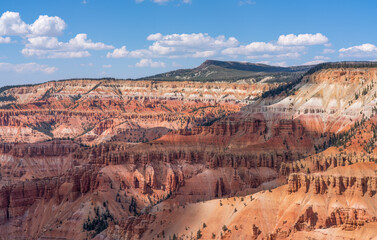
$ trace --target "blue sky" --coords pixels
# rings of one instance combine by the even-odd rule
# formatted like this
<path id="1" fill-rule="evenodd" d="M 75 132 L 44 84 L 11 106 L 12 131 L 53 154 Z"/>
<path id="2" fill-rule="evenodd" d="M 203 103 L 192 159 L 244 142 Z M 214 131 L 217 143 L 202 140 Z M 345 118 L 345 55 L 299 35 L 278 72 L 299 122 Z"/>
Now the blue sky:
<path id="1" fill-rule="evenodd" d="M 375 31 L 377 22 L 377 1 L 366 0 L 230 0 L 13 0 L 0 2 L 0 85 L 27 84 L 69 78 L 94 77 L 137 78 L 180 68 L 192 68 L 208 59 L 256 62 L 285 66 L 317 63 L 325 61 L 356 60 L 377 60 L 377 31 Z"/>

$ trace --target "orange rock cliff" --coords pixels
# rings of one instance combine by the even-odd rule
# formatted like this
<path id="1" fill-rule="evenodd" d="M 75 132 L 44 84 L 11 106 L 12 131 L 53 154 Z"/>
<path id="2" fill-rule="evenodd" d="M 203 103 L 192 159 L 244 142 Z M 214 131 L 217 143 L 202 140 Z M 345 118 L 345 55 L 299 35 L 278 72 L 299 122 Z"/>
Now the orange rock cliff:
<path id="1" fill-rule="evenodd" d="M 20 86 L 3 89 L 0 94 L 5 100 L 0 103 L 0 239 L 257 239 L 367 239 L 377 237 L 377 214 L 375 210 L 377 186 L 376 141 L 377 68 L 370 66 L 325 66 L 311 71 L 294 84 L 273 82 L 220 81 L 216 82 L 131 80 L 71 80 L 45 83 L 34 86 Z"/>

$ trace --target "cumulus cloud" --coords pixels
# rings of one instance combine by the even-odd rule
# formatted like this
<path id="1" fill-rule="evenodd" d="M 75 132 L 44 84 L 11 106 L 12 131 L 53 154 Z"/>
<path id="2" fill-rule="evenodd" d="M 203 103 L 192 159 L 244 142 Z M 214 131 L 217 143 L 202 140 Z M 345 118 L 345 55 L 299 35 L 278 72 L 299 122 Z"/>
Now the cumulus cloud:
<path id="1" fill-rule="evenodd" d="M 219 37 L 214 38 L 205 33 L 180 34 L 163 35 L 160 33 L 155 33 L 157 34 L 152 34 L 148 36 L 147 40 L 157 41 L 157 43 L 163 46 L 176 47 L 186 46 L 187 47 L 226 47 L 233 46 L 238 44 L 238 40 L 233 37 L 227 38 L 223 35 L 217 36 Z"/>
<path id="2" fill-rule="evenodd" d="M 286 59 L 291 58 L 289 59 L 299 58 L 302 54 L 306 53 L 306 46 L 324 44 L 328 42 L 328 38 L 320 33 L 315 34 L 302 34 L 296 35 L 292 34 L 284 35 L 280 35 L 277 41 L 265 42 L 252 42 L 246 45 L 241 45 L 234 47 L 230 47 L 223 49 L 221 53 L 228 56 L 236 58 L 240 55 L 244 55 L 250 59 L 277 58 Z"/>
<path id="3" fill-rule="evenodd" d="M 34 23 L 29 26 L 30 32 L 32 35 L 43 36 L 57 36 L 62 34 L 64 29 L 66 28 L 66 23 L 60 18 L 56 16 L 54 17 L 50 17 L 46 15 L 41 15 Z"/>
<path id="4" fill-rule="evenodd" d="M 92 42 L 92 40 L 87 39 L 87 34 L 77 34 L 76 37 L 71 39 L 66 45 L 67 45 L 73 48 L 80 49 L 102 50 L 103 50 L 115 48 L 113 46 L 104 44 L 105 43 L 99 42 L 95 42 L 97 43 Z"/>
<path id="5" fill-rule="evenodd" d="M 61 42 L 55 37 L 32 37 L 28 38 L 28 43 L 26 43 L 25 48 L 21 51 L 24 56 L 31 57 L 33 56 L 41 58 L 78 58 L 87 57 L 91 54 L 86 50 L 103 50 L 115 48 L 113 46 L 105 44 L 101 42 L 93 42 L 89 39 L 87 39 L 87 34 L 78 34 L 67 42 Z"/>
<path id="6" fill-rule="evenodd" d="M 88 51 L 68 51 L 52 50 L 38 49 L 24 48 L 21 52 L 25 57 L 29 57 L 48 58 L 52 59 L 55 58 L 80 58 L 92 56 L 91 55 Z"/>
<path id="7" fill-rule="evenodd" d="M 134 65 L 136 66 L 134 67 L 146 67 L 159 68 L 163 68 L 167 65 L 163 62 L 159 61 L 153 61 L 150 59 L 142 59 Z"/>
<path id="8" fill-rule="evenodd" d="M 6 11 L 0 16 L 0 43 L 10 43 L 12 39 L 8 36 L 18 36 L 24 39 L 25 46 L 21 51 L 23 55 L 28 57 L 49 58 L 78 58 L 91 56 L 89 50 L 107 50 L 112 49 L 115 47 L 99 42 L 94 42 L 88 38 L 86 33 L 78 34 L 67 42 L 60 42 L 57 37 L 57 36 L 61 35 L 66 27 L 66 23 L 59 16 L 53 16 L 41 15 L 31 24 L 26 24 L 21 18 L 19 13 Z"/>
<path id="9" fill-rule="evenodd" d="M 154 34 L 150 34 L 147 38 L 147 40 L 152 41 L 157 41 L 162 39 L 163 37 L 164 36 L 160 33 L 156 33 Z"/>
<path id="10" fill-rule="evenodd" d="M 16 64 L 6 63 L 2 62 L 1 64 L 0 62 L 0 71 L 7 72 L 27 73 L 33 73 L 40 72 L 46 74 L 51 74 L 58 70 L 58 68 L 49 66 L 47 65 L 43 65 L 32 62 L 33 63 Z"/>
<path id="11" fill-rule="evenodd" d="M 7 11 L 8 12 L 3 13 L 0 19 L 0 36 L 24 36 L 28 35 L 39 36 L 56 36 L 62 34 L 66 26 L 65 22 L 60 18 L 56 16 L 52 17 L 45 15 L 41 15 L 34 23 L 30 24 L 26 24 L 20 17 L 19 13 Z"/>
<path id="12" fill-rule="evenodd" d="M 131 51 L 127 51 L 126 46 L 113 50 L 115 51 L 107 53 L 107 58 L 123 58 L 127 57 L 134 58 L 154 58 L 163 57 L 174 58 L 183 57 L 204 58 L 213 56 L 220 50 L 227 47 L 237 46 L 239 43 L 237 39 L 233 37 L 226 38 L 225 36 L 221 35 L 217 37 L 212 37 L 205 33 L 179 34 L 164 35 L 160 33 L 156 33 L 148 36 L 146 40 L 154 42 L 146 49 L 139 49 Z"/>
<path id="13" fill-rule="evenodd" d="M 24 35 L 29 33 L 29 25 L 28 25 L 21 20 L 19 13 L 7 11 L 7 12 L 3 13 L 1 17 L 0 18 L 0 35 L 2 36 L 7 35 L 11 36 L 20 35 Z"/>
<path id="14" fill-rule="evenodd" d="M 113 52 L 108 52 L 106 56 L 108 58 L 124 58 L 128 56 L 129 52 L 126 48 L 126 46 L 122 46 L 121 48 L 114 49 Z"/>
<path id="15" fill-rule="evenodd" d="M 277 59 L 296 59 L 300 57 L 302 55 L 298 52 L 290 52 L 288 53 L 275 53 L 269 54 L 267 53 L 258 55 L 250 55 L 246 57 L 249 59 L 268 59 L 272 58 Z"/>
<path id="16" fill-rule="evenodd" d="M 222 53 L 225 55 L 233 56 L 235 57 L 239 55 L 245 55 L 249 57 L 258 57 L 258 56 L 266 58 L 272 57 L 278 55 L 284 56 L 280 54 L 285 54 L 286 57 L 292 58 L 293 57 L 298 57 L 299 55 L 298 51 L 303 51 L 305 48 L 301 46 L 283 46 L 277 45 L 273 43 L 259 42 L 253 42 L 247 45 L 241 45 L 237 47 L 229 48 L 223 50 Z M 265 54 L 261 55 L 261 53 L 274 53 L 273 55 L 269 54 Z"/>
<path id="17" fill-rule="evenodd" d="M 26 48 L 47 49 L 58 49 L 65 50 L 69 49 L 74 50 L 103 50 L 115 48 L 113 46 L 105 44 L 101 42 L 94 43 L 91 39 L 87 39 L 87 34 L 78 34 L 67 42 L 59 42 L 56 37 L 34 37 L 28 38 L 28 43 L 26 44 Z"/>
<path id="18" fill-rule="evenodd" d="M 279 36 L 277 43 L 280 45 L 288 46 L 291 45 L 301 46 L 308 45 L 318 45 L 325 44 L 328 42 L 328 38 L 320 33 L 315 33 L 317 34 L 302 34 L 296 35 L 292 34 L 284 35 Z"/>
<path id="19" fill-rule="evenodd" d="M 343 57 L 354 57 L 358 58 L 371 57 L 377 57 L 377 48 L 375 45 L 368 43 L 360 45 L 347 48 L 341 48 L 339 51 L 340 55 L 338 56 Z"/>
<path id="20" fill-rule="evenodd" d="M 224 55 L 235 58 L 239 56 L 244 56 L 249 59 L 260 59 L 277 58 L 282 60 L 287 59 L 298 59 L 302 54 L 306 54 L 307 46 L 318 44 L 324 44 L 329 41 L 325 36 L 319 33 L 315 34 L 281 35 L 277 41 L 265 42 L 254 42 L 244 45 L 240 44 L 238 40 L 234 37 L 226 37 L 222 35 L 213 37 L 206 33 L 174 34 L 163 35 L 161 32 L 148 35 L 147 40 L 153 42 L 150 46 L 144 49 L 128 50 L 125 46 L 115 49 L 111 52 L 107 53 L 107 58 L 138 58 L 142 59 L 163 58 L 207 58 L 215 56 Z"/>
<path id="21" fill-rule="evenodd" d="M 113 66 L 110 64 L 106 64 L 108 65 L 104 65 L 101 67 L 106 68 L 111 68 Z"/>
<path id="22" fill-rule="evenodd" d="M 11 42 L 11 38 L 9 37 L 0 37 L 0 43 L 10 43 Z"/>

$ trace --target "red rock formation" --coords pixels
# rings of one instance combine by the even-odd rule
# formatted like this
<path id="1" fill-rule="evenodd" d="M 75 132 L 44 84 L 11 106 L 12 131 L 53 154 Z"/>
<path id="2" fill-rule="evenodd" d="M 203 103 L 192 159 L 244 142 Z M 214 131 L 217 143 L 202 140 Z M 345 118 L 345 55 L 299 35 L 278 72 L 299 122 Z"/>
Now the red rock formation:
<path id="1" fill-rule="evenodd" d="M 162 230 L 173 231 L 165 226 L 184 212 L 199 209 L 194 216 L 218 215 L 229 227 L 223 237 L 243 238 L 241 232 L 246 232 L 250 238 L 278 239 L 324 227 L 340 227 L 344 230 L 354 230 L 374 221 L 375 212 L 350 206 L 344 199 L 352 196 L 352 201 L 374 202 L 377 185 L 375 173 L 362 169 L 355 169 L 364 174 L 350 174 L 346 169 L 354 169 L 352 163 L 374 161 L 373 151 L 364 156 L 355 142 L 364 137 L 368 140 L 373 140 L 372 134 L 363 132 L 346 144 L 344 153 L 315 154 L 315 148 L 329 139 L 329 133 L 339 132 L 350 127 L 356 119 L 360 120 L 362 112 L 370 117 L 372 99 L 370 94 L 361 97 L 363 102 L 352 108 L 342 102 L 360 103 L 352 94 L 373 81 L 376 69 L 342 70 L 325 70 L 310 76 L 306 76 L 295 94 L 282 99 L 282 95 L 275 99 L 262 99 L 249 106 L 250 100 L 273 86 L 269 84 L 126 81 L 75 81 L 51 82 L 32 87 L 11 88 L 5 92 L 18 99 L 12 103 L 0 103 L 0 152 L 1 172 L 0 193 L 0 231 L 19 235 L 22 239 L 27 233 L 34 238 L 67 237 L 62 232 L 83 234 L 82 223 L 98 205 L 109 207 L 119 224 L 112 223 L 103 235 L 115 238 L 135 239 L 160 234 Z M 213 201 L 201 208 L 186 203 L 215 199 L 247 194 L 276 187 L 284 183 L 288 175 L 288 185 L 270 192 L 256 193 L 256 200 L 228 202 L 220 210 Z M 50 209 L 55 216 L 42 217 L 43 209 Z M 218 236 L 222 225 L 211 229 Z M 30 223 L 35 216 L 40 222 L 35 226 Z M 58 140 L 42 142 L 54 138 L 69 138 L 72 140 Z M 347 166 L 344 172 L 329 172 Z M 366 129 L 372 133 L 372 119 Z M 59 227 L 70 221 L 73 226 Z M 154 233 L 149 232 L 151 224 L 156 229 Z M 337 95 L 328 91 L 339 88 Z M 261 219 L 261 208 L 267 220 Z M 26 226 L 24 232 L 19 231 L 20 226 Z M 320 84 L 332 84 L 327 89 Z M 313 173 L 328 170 L 328 174 Z M 215 211 L 200 215 L 200 211 Z M 238 213 L 251 210 L 243 216 Z M 355 155 L 350 149 L 361 152 Z M 208 231 L 206 237 L 210 238 L 212 233 Z M 366 77 L 366 83 L 359 81 Z M 314 174 L 302 174 L 307 171 Z"/>
<path id="2" fill-rule="evenodd" d="M 314 212 L 312 207 L 310 206 L 305 210 L 304 214 L 299 217 L 294 226 L 294 229 L 297 231 L 309 231 L 313 230 L 316 225 L 318 218 L 318 214 Z"/>
<path id="3" fill-rule="evenodd" d="M 319 175 L 292 174 L 288 177 L 288 192 L 293 193 L 302 190 L 306 192 L 313 191 L 317 194 L 323 194 L 329 191 L 333 191 L 337 194 L 340 195 L 349 189 L 353 189 L 357 195 L 362 196 L 367 192 L 372 196 L 376 191 L 376 177 L 365 176 L 365 177 L 334 176 Z"/>
<path id="4" fill-rule="evenodd" d="M 36 142 L 49 139 L 52 135 L 56 138 L 75 138 L 83 143 L 96 144 L 109 141 L 113 138 L 133 142 L 149 141 L 164 135 L 166 131 L 159 133 L 148 132 L 146 136 L 140 135 L 139 129 L 163 128 L 174 130 L 185 128 L 191 128 L 235 112 L 239 111 L 241 107 L 251 102 L 254 97 L 260 96 L 262 92 L 277 87 L 277 84 L 222 83 L 218 82 L 209 83 L 191 82 L 160 82 L 150 81 L 73 80 L 69 81 L 50 82 L 36 86 L 20 87 L 8 89 L 3 94 L 15 97 L 16 101 L 9 103 L 0 103 L 7 104 L 0 112 L 0 139 L 4 142 L 17 142 L 20 137 L 27 142 Z M 22 128 L 21 133 L 14 129 L 12 133 L 6 136 L 2 127 L 13 127 Z"/>

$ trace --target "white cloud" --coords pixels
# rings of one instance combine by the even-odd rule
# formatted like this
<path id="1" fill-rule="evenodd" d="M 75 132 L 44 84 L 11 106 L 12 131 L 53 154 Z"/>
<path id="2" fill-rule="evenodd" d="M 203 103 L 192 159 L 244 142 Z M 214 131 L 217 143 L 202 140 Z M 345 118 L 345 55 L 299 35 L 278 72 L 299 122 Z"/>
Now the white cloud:
<path id="1" fill-rule="evenodd" d="M 301 55 L 300 53 L 296 52 L 291 52 L 287 53 L 269 54 L 253 55 L 250 55 L 246 57 L 249 59 L 267 59 L 271 58 L 280 59 L 296 59 L 300 57 Z"/>
<path id="2" fill-rule="evenodd" d="M 0 34 L 1 36 L 8 35 L 12 36 L 13 35 L 23 35 L 29 33 L 28 25 L 21 20 L 19 13 L 15 12 L 11 12 L 7 11 L 8 12 L 4 12 L 0 18 Z"/>
<path id="3" fill-rule="evenodd" d="M 151 41 L 155 41 L 160 40 L 164 37 L 163 36 L 161 33 L 157 33 L 153 34 L 150 34 L 147 38 L 147 40 Z"/>
<path id="4" fill-rule="evenodd" d="M 269 53 L 290 52 L 294 52 L 294 55 L 298 55 L 297 51 L 303 51 L 305 47 L 297 46 L 283 46 L 277 45 L 273 43 L 259 42 L 253 42 L 247 45 L 241 45 L 237 47 L 224 49 L 222 52 L 225 55 L 233 56 L 244 55 L 253 56 L 257 54 L 264 53 Z"/>
<path id="5" fill-rule="evenodd" d="M 285 35 L 281 35 L 277 41 L 265 42 L 252 42 L 242 46 L 235 37 L 226 37 L 222 35 L 213 37 L 206 33 L 174 34 L 163 35 L 161 32 L 148 35 L 147 40 L 153 42 L 148 47 L 143 49 L 129 50 L 124 46 L 107 53 L 107 58 L 137 58 L 142 59 L 165 58 L 175 59 L 176 58 L 206 58 L 224 55 L 228 57 L 236 58 L 241 55 L 249 59 L 256 59 L 260 60 L 272 58 L 278 59 L 282 61 L 286 59 L 298 59 L 302 55 L 307 53 L 308 45 L 325 44 L 328 42 L 328 38 L 320 33 L 314 34 L 301 34 L 297 35 L 291 34 Z"/>
<path id="6" fill-rule="evenodd" d="M 51 74 L 58 70 L 56 67 L 52 67 L 47 65 L 43 65 L 35 63 L 31 62 L 33 63 L 16 64 L 6 63 L 2 62 L 4 63 L 0 63 L 0 71 L 10 72 L 25 73 L 34 73 L 39 72 L 47 74 Z"/>
<path id="7" fill-rule="evenodd" d="M 126 46 L 122 46 L 121 48 L 115 49 L 114 48 L 113 52 L 108 52 L 106 56 L 108 58 L 124 58 L 128 56 L 129 52 L 126 48 Z"/>
<path id="8" fill-rule="evenodd" d="M 146 67 L 159 68 L 163 68 L 167 65 L 163 62 L 157 61 L 155 62 L 150 59 L 142 59 L 137 63 L 136 62 L 135 67 Z"/>
<path id="9" fill-rule="evenodd" d="M 113 49 L 114 47 L 110 45 L 107 45 L 101 42 L 94 42 L 87 38 L 87 34 L 84 33 L 78 34 L 67 42 L 60 42 L 57 37 L 57 36 L 61 35 L 66 27 L 66 23 L 59 17 L 55 16 L 53 17 L 45 15 L 41 15 L 31 24 L 26 24 L 21 18 L 19 13 L 6 11 L 0 16 L 0 43 L 10 43 L 11 41 L 10 36 L 18 36 L 23 38 L 26 46 L 21 51 L 23 55 L 28 57 L 51 58 L 76 58 L 87 57 L 91 55 L 88 50 L 104 50 Z"/>
<path id="10" fill-rule="evenodd" d="M 101 67 L 106 68 L 111 68 L 113 66 L 110 64 L 106 64 L 108 65 L 104 65 Z"/>
<path id="11" fill-rule="evenodd" d="M 377 48 L 375 45 L 368 43 L 360 45 L 347 48 L 343 48 L 339 50 L 340 54 L 339 56 L 342 57 L 354 57 L 358 58 L 371 57 L 377 57 Z"/>
<path id="12" fill-rule="evenodd" d="M 54 17 L 50 17 L 46 15 L 42 15 L 32 24 L 26 24 L 21 18 L 18 12 L 12 12 L 6 11 L 8 12 L 4 12 L 0 18 L 0 36 L 24 36 L 28 35 L 39 36 L 56 36 L 62 34 L 62 33 L 66 26 L 65 22 L 60 18 L 56 16 Z"/>
<path id="13" fill-rule="evenodd" d="M 123 58 L 127 57 L 134 58 L 151 58 L 166 57 L 170 58 L 189 57 L 206 57 L 213 56 L 217 51 L 227 47 L 237 46 L 239 43 L 237 39 L 233 37 L 226 38 L 225 36 L 221 35 L 217 37 L 212 37 L 205 33 L 179 34 L 162 35 L 161 33 L 156 33 L 148 36 L 146 39 L 153 42 L 147 49 L 139 49 L 131 51 L 128 51 L 125 46 L 114 50 L 114 51 L 107 54 L 107 58 Z"/>
<path id="14" fill-rule="evenodd" d="M 213 37 L 205 33 L 179 34 L 174 34 L 164 35 L 160 33 L 156 33 L 148 35 L 147 40 L 153 42 L 150 46 L 144 49 L 128 50 L 125 45 L 111 52 L 107 53 L 107 58 L 138 58 L 142 59 L 163 58 L 168 58 L 172 59 L 179 58 L 209 58 L 220 54 L 235 58 L 240 55 L 250 59 L 256 59 L 277 58 L 282 60 L 287 59 L 296 59 L 306 53 L 307 45 L 322 44 L 328 41 L 328 38 L 319 33 L 317 34 L 281 35 L 278 41 L 264 42 L 252 42 L 246 45 L 241 45 L 236 38 L 232 37 L 227 38 L 222 35 L 217 37 Z"/>
<path id="15" fill-rule="evenodd" d="M 87 51 L 66 51 L 54 50 L 36 49 L 28 48 L 24 48 L 21 52 L 25 57 L 29 57 L 48 58 L 52 59 L 57 58 L 79 58 L 88 57 L 92 55 Z"/>
<path id="16" fill-rule="evenodd" d="M 101 42 L 93 43 L 91 40 L 87 39 L 87 34 L 77 34 L 76 37 L 70 40 L 69 41 L 67 45 L 67 46 L 78 49 L 83 49 L 100 50 L 113 49 L 114 47 L 110 45 L 107 45 Z"/>
<path id="17" fill-rule="evenodd" d="M 26 44 L 26 48 L 45 49 L 52 49 L 60 47 L 62 47 L 63 44 L 59 42 L 57 38 L 53 37 L 45 37 L 41 36 L 39 37 L 32 37 L 28 38 L 28 43 Z"/>
<path id="18" fill-rule="evenodd" d="M 315 33 L 317 34 L 302 34 L 296 35 L 292 34 L 284 35 L 279 36 L 277 43 L 280 45 L 288 46 L 289 45 L 303 46 L 306 45 L 317 45 L 324 44 L 328 42 L 328 38 L 320 33 Z"/>
<path id="19" fill-rule="evenodd" d="M 34 23 L 29 26 L 30 32 L 30 34 L 38 36 L 57 36 L 62 34 L 64 29 L 66 28 L 66 25 L 64 21 L 60 18 L 56 16 L 54 17 L 50 17 L 46 15 L 41 15 Z"/>
<path id="20" fill-rule="evenodd" d="M 78 58 L 87 57 L 91 54 L 86 50 L 102 50 L 111 49 L 114 47 L 100 42 L 95 43 L 88 39 L 87 38 L 87 34 L 78 34 L 73 38 L 66 42 L 59 42 L 56 37 L 47 37 L 43 36 L 37 37 L 32 37 L 28 38 L 28 42 L 25 46 L 25 48 L 21 51 L 24 56 L 31 57 L 35 56 L 41 58 Z"/>
<path id="21" fill-rule="evenodd" d="M 302 34 L 296 35 L 292 34 L 284 35 L 280 35 L 277 42 L 252 42 L 246 45 L 241 45 L 234 47 L 225 48 L 221 53 L 228 56 L 236 58 L 240 55 L 244 55 L 251 59 L 276 58 L 286 59 L 289 58 L 293 59 L 298 58 L 307 50 L 305 46 L 312 45 L 323 44 L 329 41 L 328 40 L 327 37 L 319 33 L 315 34 Z"/>
<path id="22" fill-rule="evenodd" d="M 151 54 L 164 55 L 171 53 L 176 51 L 176 48 L 174 47 L 163 46 L 160 42 L 155 42 L 154 44 L 149 47 Z"/>
<path id="23" fill-rule="evenodd" d="M 211 37 L 206 33 L 179 34 L 173 34 L 164 36 L 160 33 L 155 33 L 157 34 L 152 34 L 148 36 L 147 40 L 155 41 L 162 46 L 171 47 L 183 47 L 181 46 L 190 47 L 227 47 L 234 46 L 238 44 L 238 40 L 233 37 L 226 39 L 225 36 L 221 35 L 215 38 Z"/>
<path id="24" fill-rule="evenodd" d="M 0 43 L 10 43 L 11 42 L 11 38 L 9 37 L 1 37 L 0 35 Z"/>

